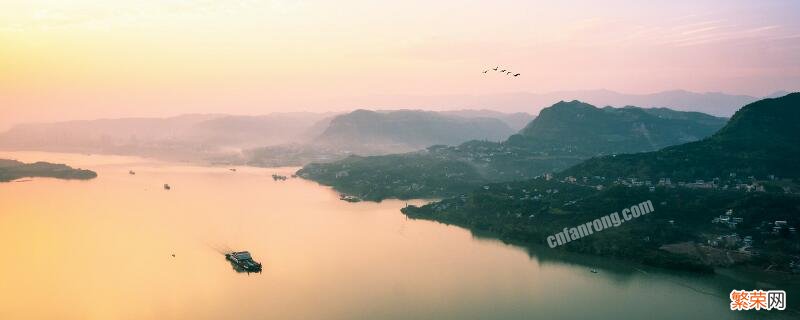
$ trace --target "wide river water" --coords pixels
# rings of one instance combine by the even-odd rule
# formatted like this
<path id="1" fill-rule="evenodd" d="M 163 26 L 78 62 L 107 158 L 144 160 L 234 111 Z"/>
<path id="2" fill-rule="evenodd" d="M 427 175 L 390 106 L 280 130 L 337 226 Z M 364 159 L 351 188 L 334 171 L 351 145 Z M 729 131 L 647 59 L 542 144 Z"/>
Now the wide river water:
<path id="1" fill-rule="evenodd" d="M 407 219 L 399 211 L 407 202 L 351 203 L 341 201 L 332 189 L 299 178 L 273 182 L 272 173 L 289 175 L 297 168 L 288 168 L 208 167 L 128 157 L 30 152 L 0 152 L 0 158 L 63 163 L 96 171 L 99 177 L 86 182 L 41 178 L 0 184 L 0 319 L 653 319 L 797 319 L 797 312 L 729 311 L 729 290 L 780 287 L 780 283 L 751 281 L 749 277 L 732 273 L 704 276 L 671 272 L 597 258 L 558 254 L 547 248 L 528 250 L 473 235 L 465 229 L 433 222 Z M 249 251 L 265 266 L 261 274 L 237 273 L 220 252 L 229 249 Z M 168 182 L 172 190 L 161 187 Z"/>

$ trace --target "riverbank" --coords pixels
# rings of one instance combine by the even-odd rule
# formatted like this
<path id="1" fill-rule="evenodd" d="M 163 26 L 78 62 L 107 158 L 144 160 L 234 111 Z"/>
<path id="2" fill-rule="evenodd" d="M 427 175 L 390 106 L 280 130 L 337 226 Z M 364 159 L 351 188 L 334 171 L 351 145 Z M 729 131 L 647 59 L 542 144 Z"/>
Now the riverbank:
<path id="1" fill-rule="evenodd" d="M 621 259 L 659 267 L 710 274 L 716 268 L 746 266 L 780 272 L 796 272 L 798 236 L 790 232 L 774 233 L 770 221 L 786 221 L 787 226 L 797 224 L 795 212 L 800 200 L 797 196 L 760 193 L 723 192 L 675 189 L 658 189 L 617 187 L 602 191 L 571 184 L 540 180 L 536 181 L 492 185 L 470 194 L 446 199 L 420 207 L 409 206 L 401 211 L 410 218 L 429 220 L 458 226 L 475 232 L 492 234 L 502 241 L 525 247 L 547 245 L 548 236 L 646 200 L 651 200 L 655 207 L 654 212 L 626 223 L 622 223 L 551 250 L 562 250 Z M 741 220 L 736 229 L 714 222 L 714 218 L 728 211 L 731 219 Z"/>

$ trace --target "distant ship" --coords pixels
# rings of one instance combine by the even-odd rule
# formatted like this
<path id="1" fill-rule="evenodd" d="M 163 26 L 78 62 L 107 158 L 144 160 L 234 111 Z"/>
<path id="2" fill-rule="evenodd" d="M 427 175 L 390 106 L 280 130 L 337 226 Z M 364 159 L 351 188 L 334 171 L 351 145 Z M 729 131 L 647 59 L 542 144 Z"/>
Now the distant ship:
<path id="1" fill-rule="evenodd" d="M 131 175 L 135 175 L 136 174 L 133 170 L 129 170 L 129 174 Z"/>
<path id="2" fill-rule="evenodd" d="M 164 184 L 163 188 L 166 190 L 170 190 L 171 188 L 169 184 Z"/>
<path id="3" fill-rule="evenodd" d="M 231 252 L 225 254 L 226 259 L 232 263 L 235 266 L 247 272 L 262 272 L 262 267 L 261 263 L 254 261 L 251 255 L 248 251 L 242 251 L 240 252 Z"/>
<path id="4" fill-rule="evenodd" d="M 230 168 L 229 170 L 233 172 L 236 172 L 238 170 L 235 168 Z"/>

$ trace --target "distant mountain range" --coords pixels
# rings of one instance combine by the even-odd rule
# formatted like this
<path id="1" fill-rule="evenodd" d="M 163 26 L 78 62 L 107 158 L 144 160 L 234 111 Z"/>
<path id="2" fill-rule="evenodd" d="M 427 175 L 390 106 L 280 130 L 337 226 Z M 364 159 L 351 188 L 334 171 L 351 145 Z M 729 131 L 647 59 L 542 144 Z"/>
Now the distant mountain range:
<path id="1" fill-rule="evenodd" d="M 249 165 L 266 167 L 303 165 L 313 162 L 328 162 L 342 159 L 351 155 L 377 155 L 420 150 L 435 144 L 457 144 L 473 139 L 489 141 L 501 141 L 525 125 L 520 121 L 528 121 L 534 117 L 525 113 L 508 114 L 486 110 L 464 110 L 437 112 L 414 110 L 373 111 L 367 110 L 357 110 L 352 112 L 335 116 L 325 123 L 325 128 L 305 143 L 285 144 L 248 149 L 243 152 L 244 162 Z M 317 129 L 323 129 L 318 124 Z"/>
<path id="2" fill-rule="evenodd" d="M 360 154 L 376 154 L 417 150 L 436 144 L 456 144 L 471 140 L 502 141 L 515 132 L 512 128 L 504 122 L 496 118 L 478 117 L 465 117 L 457 115 L 415 110 L 381 111 L 357 110 L 352 112 L 338 116 L 332 120 L 326 130 L 313 140 L 312 144 L 345 150 Z"/>
<path id="3" fill-rule="evenodd" d="M 375 96 L 359 99 L 360 103 L 367 105 L 433 109 L 452 108 L 487 109 L 508 112 L 526 112 L 535 114 L 540 110 L 559 101 L 579 100 L 597 106 L 610 106 L 621 107 L 632 105 L 648 108 L 664 107 L 680 111 L 695 111 L 717 116 L 730 117 L 739 107 L 763 98 L 783 96 L 789 92 L 779 91 L 764 97 L 728 94 L 718 92 L 700 93 L 683 90 L 675 90 L 646 94 L 629 94 L 608 90 L 582 90 L 558 91 L 543 93 L 518 92 L 499 94 L 471 95 L 432 95 L 428 96 L 412 95 Z"/>
<path id="4" fill-rule="evenodd" d="M 520 130 L 536 117 L 534 115 L 524 112 L 505 113 L 486 109 L 482 109 L 478 110 L 474 109 L 464 109 L 462 110 L 441 111 L 438 113 L 445 115 L 457 116 L 465 118 L 491 118 L 498 119 L 504 122 L 516 132 Z"/>
<path id="5" fill-rule="evenodd" d="M 245 148 L 296 141 L 308 137 L 307 131 L 316 123 L 332 115 L 311 113 L 276 113 L 262 116 L 200 115 L 184 115 L 167 118 L 126 118 L 26 124 L 16 126 L 0 135 L 0 148 L 8 149 L 36 150 L 91 153 L 100 153 L 149 156 L 161 158 L 185 160 L 201 160 L 208 156 Z"/>
<path id="6" fill-rule="evenodd" d="M 174 160 L 201 162 L 247 163 L 258 165 L 298 165 L 314 160 L 337 159 L 349 154 L 381 154 L 414 150 L 441 143 L 456 144 L 472 139 L 503 140 L 523 126 L 522 121 L 529 121 L 533 116 L 523 113 L 508 114 L 486 110 L 462 110 L 437 113 L 417 110 L 375 111 L 359 110 L 345 114 L 299 112 L 270 114 L 261 116 L 241 116 L 216 114 L 198 115 L 184 115 L 167 118 L 126 118 L 26 124 L 16 126 L 0 135 L 0 148 L 15 150 L 34 150 L 132 155 L 146 156 Z"/>
<path id="7" fill-rule="evenodd" d="M 504 142 L 472 141 L 456 146 L 433 146 L 424 151 L 371 157 L 350 157 L 336 162 L 307 165 L 297 173 L 302 176 L 332 186 L 341 191 L 371 200 L 387 198 L 439 197 L 467 191 L 484 183 L 525 179 L 546 173 L 561 170 L 593 156 L 616 153 L 650 151 L 707 137 L 723 126 L 726 119 L 693 112 L 681 112 L 667 109 L 617 108 L 598 108 L 578 101 L 566 102 L 562 101 L 544 110 L 522 130 Z"/>
<path id="8" fill-rule="evenodd" d="M 723 178 L 731 175 L 763 177 L 769 175 L 795 179 L 800 178 L 800 168 L 797 164 L 797 160 L 800 156 L 800 93 L 793 93 L 779 98 L 765 99 L 749 104 L 738 111 L 722 129 L 712 136 L 696 142 L 665 148 L 656 152 L 610 156 L 589 160 L 566 171 L 562 174 L 579 176 L 634 177 L 650 179 L 669 178 L 686 180 Z"/>

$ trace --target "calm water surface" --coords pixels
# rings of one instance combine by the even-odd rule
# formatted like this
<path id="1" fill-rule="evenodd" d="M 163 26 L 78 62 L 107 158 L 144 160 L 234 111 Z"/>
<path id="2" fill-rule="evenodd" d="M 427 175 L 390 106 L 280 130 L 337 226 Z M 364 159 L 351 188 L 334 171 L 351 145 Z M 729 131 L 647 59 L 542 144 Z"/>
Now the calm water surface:
<path id="1" fill-rule="evenodd" d="M 711 319 L 794 318 L 798 314 L 728 311 L 730 289 L 755 289 L 758 284 L 737 281 L 733 276 L 704 277 L 658 271 L 595 258 L 553 256 L 548 248 L 533 252 L 475 236 L 463 229 L 427 221 L 407 220 L 399 211 L 407 202 L 349 203 L 338 200 L 336 192 L 300 178 L 275 183 L 271 173 L 292 174 L 293 168 L 270 169 L 239 167 L 235 173 L 224 167 L 205 167 L 124 157 L 27 152 L 0 152 L 0 158 L 58 162 L 97 171 L 100 177 L 89 181 L 67 181 L 43 178 L 0 184 L 0 319 Z M 236 273 L 220 252 L 226 248 L 250 251 L 265 266 L 261 274 Z M 163 190 L 162 184 L 169 183 L 173 190 Z"/>

